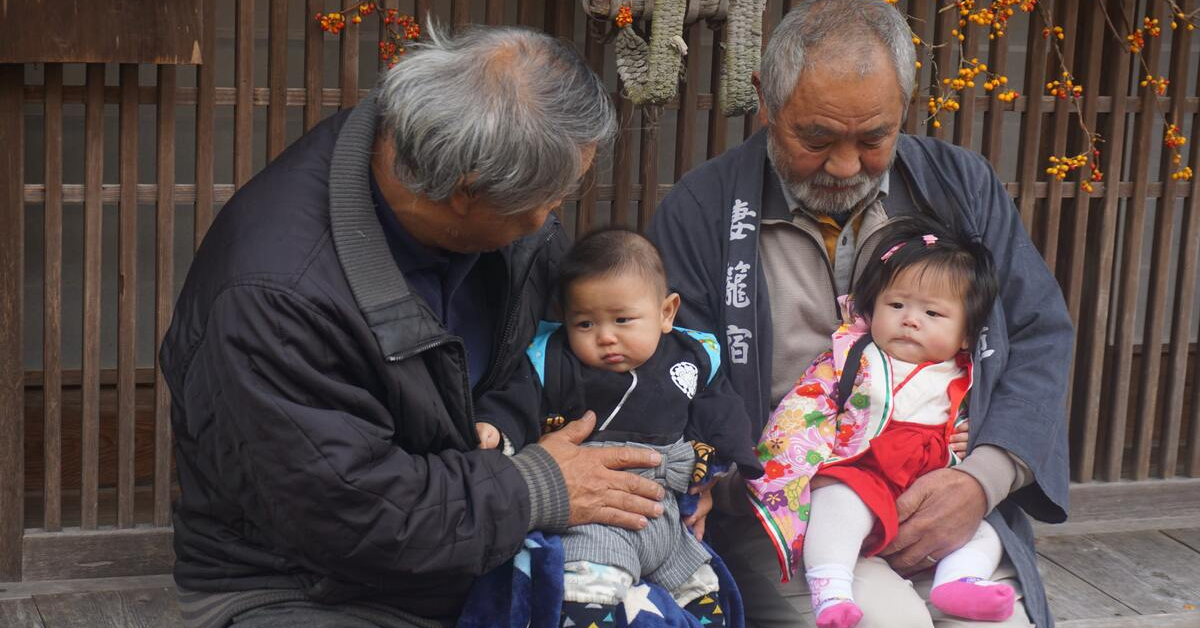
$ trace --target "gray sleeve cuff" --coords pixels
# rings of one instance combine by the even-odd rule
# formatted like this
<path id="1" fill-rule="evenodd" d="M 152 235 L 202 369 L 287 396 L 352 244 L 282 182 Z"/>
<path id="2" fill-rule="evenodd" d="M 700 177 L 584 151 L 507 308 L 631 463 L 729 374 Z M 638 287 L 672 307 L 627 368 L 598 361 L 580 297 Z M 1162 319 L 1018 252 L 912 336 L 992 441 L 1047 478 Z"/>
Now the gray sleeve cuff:
<path id="1" fill-rule="evenodd" d="M 985 492 L 988 513 L 1013 491 L 1029 483 L 1032 476 L 1027 466 L 1019 459 L 1000 447 L 989 445 L 980 445 L 972 450 L 955 469 L 962 471 L 970 475 L 977 480 Z"/>
<path id="2" fill-rule="evenodd" d="M 566 484 L 561 472 L 553 458 L 539 445 L 533 443 L 511 458 L 529 489 L 530 513 L 529 530 L 539 530 L 549 532 L 558 532 L 567 529 L 569 513 L 569 504 Z"/>

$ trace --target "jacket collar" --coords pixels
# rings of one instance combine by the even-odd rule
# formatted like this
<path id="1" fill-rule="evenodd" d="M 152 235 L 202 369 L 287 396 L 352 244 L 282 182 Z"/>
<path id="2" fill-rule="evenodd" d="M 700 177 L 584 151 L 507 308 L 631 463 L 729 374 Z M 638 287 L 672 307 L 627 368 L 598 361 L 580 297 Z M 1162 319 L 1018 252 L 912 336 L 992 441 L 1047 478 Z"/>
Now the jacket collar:
<path id="1" fill-rule="evenodd" d="M 338 135 L 332 155 L 329 174 L 330 218 L 335 250 L 357 304 L 374 335 L 384 356 L 393 361 L 404 359 L 446 341 L 449 335 L 421 298 L 412 293 L 390 251 L 381 225 L 376 215 L 370 187 L 370 161 L 379 118 L 378 91 L 373 89 L 349 114 Z M 520 239 L 499 251 L 507 266 L 509 282 L 517 292 L 522 288 L 518 283 L 534 260 L 536 251 L 544 244 L 558 220 L 552 215 L 539 231 Z"/>

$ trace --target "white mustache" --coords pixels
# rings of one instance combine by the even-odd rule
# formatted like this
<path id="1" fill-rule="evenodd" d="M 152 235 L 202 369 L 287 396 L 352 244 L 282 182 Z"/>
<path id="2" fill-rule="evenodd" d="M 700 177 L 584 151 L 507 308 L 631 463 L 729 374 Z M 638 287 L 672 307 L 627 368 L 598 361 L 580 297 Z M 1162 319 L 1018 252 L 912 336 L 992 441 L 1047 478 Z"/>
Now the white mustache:
<path id="1" fill-rule="evenodd" d="M 811 185 L 835 189 L 840 191 L 857 187 L 869 182 L 870 178 L 862 172 L 847 179 L 839 179 L 823 173 L 812 176 L 812 178 L 807 182 Z"/>

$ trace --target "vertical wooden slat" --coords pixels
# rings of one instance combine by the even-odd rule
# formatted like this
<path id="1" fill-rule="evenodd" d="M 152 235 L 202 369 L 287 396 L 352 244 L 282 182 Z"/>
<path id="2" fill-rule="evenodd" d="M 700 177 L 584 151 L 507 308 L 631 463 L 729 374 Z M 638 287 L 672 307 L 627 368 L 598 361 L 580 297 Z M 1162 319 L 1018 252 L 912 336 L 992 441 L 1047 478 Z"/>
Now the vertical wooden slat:
<path id="1" fill-rule="evenodd" d="M 576 221 L 576 234 L 581 233 L 580 228 L 584 229 L 591 224 L 591 217 L 596 207 L 599 192 L 597 170 L 599 165 L 603 160 L 597 155 L 583 178 L 581 185 L 583 193 L 577 206 Z M 585 30 L 585 57 L 590 68 L 599 75 L 603 77 L 605 48 L 602 39 L 601 26 L 589 18 L 586 23 Z M 615 170 L 626 166 L 614 160 L 612 166 Z"/>
<path id="2" fill-rule="evenodd" d="M 1076 373 L 1087 373 L 1087 357 L 1094 342 L 1102 348 L 1105 342 L 1106 328 L 1090 323 L 1098 314 L 1094 311 L 1084 312 L 1081 308 L 1085 285 L 1090 277 L 1085 268 L 1085 256 L 1095 256 L 1097 252 L 1088 239 L 1089 227 L 1093 207 L 1100 208 L 1101 203 L 1084 190 L 1078 189 L 1071 205 L 1072 221 L 1070 229 L 1070 258 L 1067 270 L 1070 278 L 1064 294 L 1076 332 L 1070 380 L 1072 391 L 1068 398 L 1073 400 L 1070 416 L 1073 446 L 1071 460 L 1074 481 L 1090 481 L 1096 453 L 1096 424 L 1087 420 L 1085 395 L 1100 394 L 1086 389 L 1086 378 L 1076 378 Z M 1098 11 L 1088 11 L 1085 16 L 1081 41 L 1085 51 L 1083 110 L 1083 125 L 1095 132 L 1097 120 L 1097 103 L 1100 92 L 1105 24 L 1103 15 Z M 1088 139 L 1082 132 L 1076 132 L 1077 145 L 1085 146 Z M 1090 169 L 1084 169 L 1079 176 L 1081 181 L 1090 176 Z M 1075 396 L 1074 387 L 1083 385 L 1082 396 Z"/>
<path id="3" fill-rule="evenodd" d="M 105 68 L 103 64 L 88 64 L 85 100 L 85 191 L 84 224 L 82 385 L 81 482 L 81 529 L 88 530 L 97 528 L 99 449 L 100 305 L 100 286 L 103 207 L 101 196 L 104 147 L 104 92 Z"/>
<path id="4" fill-rule="evenodd" d="M 45 132 L 45 185 L 43 258 L 44 276 L 43 309 L 43 464 L 44 473 L 43 528 L 48 531 L 61 530 L 61 495 L 62 453 L 61 449 L 62 381 L 61 347 L 62 343 L 62 268 L 63 238 L 62 195 L 63 165 L 62 161 L 63 109 L 62 105 L 63 69 L 62 64 L 46 64 L 45 69 L 46 101 L 44 110 Z"/>
<path id="5" fill-rule="evenodd" d="M 0 146 L 5 147 L 0 152 L 0 223 L 6 227 L 0 230 L 0 435 L 0 508 L 0 581 L 17 581 L 21 580 L 22 560 L 24 465 L 23 447 L 24 437 L 24 372 L 22 354 L 23 281 L 24 273 L 23 127 L 24 123 L 23 100 L 24 67 L 20 64 L 0 64 Z"/>
<path id="6" fill-rule="evenodd" d="M 981 152 L 997 170 L 1001 166 L 1003 138 L 1002 136 L 1005 111 L 1011 109 L 1012 105 L 999 100 L 996 96 L 1009 88 L 999 87 L 992 91 L 992 95 L 988 100 L 988 106 L 983 118 L 983 133 L 981 147 Z M 1008 35 L 989 40 L 987 61 L 990 71 L 997 76 L 1007 76 L 1008 58 Z M 1100 41 L 1099 36 L 1096 41 Z"/>
<path id="7" fill-rule="evenodd" d="M 1191 305 L 1197 286 L 1197 266 L 1200 261 L 1200 210 L 1200 177 L 1192 177 L 1184 222 L 1185 245 L 1181 247 L 1180 257 L 1182 269 L 1180 275 L 1181 289 L 1176 300 L 1176 321 L 1190 321 L 1186 324 L 1176 323 L 1173 327 L 1172 339 L 1181 341 L 1179 355 L 1172 354 L 1172 365 L 1187 364 L 1187 343 L 1190 339 L 1190 326 Z M 1189 455 L 1185 467 L 1185 474 L 1190 477 L 1200 477 L 1200 385 L 1193 383 L 1191 392 L 1188 447 Z M 1194 118 L 1189 162 L 1194 172 L 1200 172 L 1200 151 L 1195 148 L 1200 142 L 1200 124 L 1195 124 L 1198 118 Z M 1183 371 L 1181 367 L 1178 383 L 1173 376 L 1171 386 L 1168 391 L 1178 390 L 1180 399 L 1184 396 Z M 1182 405 L 1182 401 L 1172 401 L 1172 407 L 1177 403 Z M 1170 432 L 1164 429 L 1164 439 Z M 1172 431 L 1179 433 L 1176 426 Z"/>
<path id="8" fill-rule="evenodd" d="M 1184 186 L 1168 178 L 1173 169 L 1170 150 L 1163 146 L 1159 170 L 1164 181 L 1163 194 L 1158 203 L 1155 214 L 1155 227 L 1151 247 L 1152 257 L 1147 298 L 1144 302 L 1146 311 L 1142 337 L 1141 384 L 1138 391 L 1135 415 L 1138 419 L 1134 442 L 1134 479 L 1147 479 L 1150 473 L 1153 431 L 1158 415 L 1158 405 L 1162 346 L 1171 263 L 1170 255 L 1173 243 L 1175 201 Z M 1185 30 L 1176 30 L 1172 44 L 1169 73 L 1171 96 L 1170 110 L 1163 121 L 1156 110 L 1141 115 L 1153 115 L 1161 130 L 1172 120 L 1182 120 L 1184 116 L 1190 77 L 1197 70 L 1189 67 L 1190 50 Z M 1177 441 L 1162 439 L 1162 451 L 1175 450 Z M 1171 477 L 1174 473 L 1173 462 L 1169 471 L 1165 465 L 1159 470 L 1163 477 Z M 1174 319 L 1174 325 L 1190 326 L 1190 319 Z M 1167 24 L 1170 20 L 1170 16 L 1161 13 L 1154 15 Z M 1154 93 L 1153 86 L 1146 86 L 1145 91 Z"/>
<path id="9" fill-rule="evenodd" d="M 423 24 L 426 24 L 430 18 L 432 0 L 416 0 L 415 6 L 416 16 L 419 22 Z"/>
<path id="10" fill-rule="evenodd" d="M 504 0 L 486 0 L 485 13 L 485 23 L 489 25 L 497 25 L 504 23 L 504 8 L 505 4 Z"/>
<path id="11" fill-rule="evenodd" d="M 662 111 L 662 106 L 642 106 L 639 163 L 639 174 L 641 189 L 637 227 L 638 231 L 644 233 L 648 227 L 657 203 L 658 159 L 658 142 Z"/>
<path id="12" fill-rule="evenodd" d="M 1169 361 L 1167 382 L 1163 397 L 1166 403 L 1161 439 L 1163 449 L 1161 471 L 1164 478 L 1174 477 L 1183 445 L 1180 438 L 1186 389 L 1186 375 L 1195 295 L 1197 288 L 1197 268 L 1200 263 L 1200 179 L 1194 177 L 1189 185 L 1179 184 L 1176 189 L 1184 196 L 1180 248 L 1177 258 L 1177 279 L 1169 346 Z M 1200 123 L 1200 116 L 1191 113 L 1192 133 L 1189 143 L 1189 165 L 1195 173 L 1200 171 Z M 1196 462 L 1200 462 L 1199 422 L 1192 422 L 1190 450 L 1192 458 L 1186 472 L 1193 477 L 1198 476 Z M 1191 49 L 1192 35 L 1185 29 L 1178 29 L 1173 34 L 1172 49 Z M 1171 78 L 1178 98 L 1186 94 L 1188 90 L 1176 85 L 1176 81 L 1187 77 L 1186 73 Z M 1195 0 L 1189 0 L 1184 11 L 1194 11 L 1199 3 Z M 1185 114 L 1180 113 L 1178 123 L 1181 129 L 1185 127 Z M 1192 412 L 1200 418 L 1200 410 L 1193 401 Z M 1200 385 L 1192 384 L 1195 389 L 1200 390 Z"/>
<path id="13" fill-rule="evenodd" d="M 203 0 L 203 12 L 202 64 L 197 68 L 197 96 L 195 133 L 196 149 L 195 180 L 196 184 L 196 197 L 194 211 L 193 249 L 198 248 L 212 220 L 213 202 L 214 165 L 213 152 L 215 104 L 215 62 L 216 0 Z"/>
<path id="14" fill-rule="evenodd" d="M 1133 143 L 1133 164 L 1130 172 L 1133 182 L 1133 194 L 1126 207 L 1121 253 L 1121 273 L 1118 293 L 1114 368 L 1111 382 L 1112 400 L 1108 407 L 1113 409 L 1111 439 L 1106 465 L 1106 479 L 1113 482 L 1120 478 L 1124 454 L 1126 419 L 1134 374 L 1132 370 L 1133 349 L 1135 342 L 1141 267 L 1149 182 L 1150 148 L 1152 136 L 1157 130 L 1155 103 L 1157 96 L 1152 88 L 1141 88 L 1140 112 L 1136 116 Z M 1161 48 L 1161 39 L 1150 37 L 1143 52 L 1151 69 L 1157 67 Z M 1155 16 L 1162 18 L 1161 3 L 1153 3 L 1151 9 Z M 1143 421 L 1152 421 L 1153 417 L 1137 417 L 1139 429 Z M 1149 382 L 1143 378 L 1141 385 L 1156 386 L 1156 382 Z M 1143 351 L 1142 359 L 1147 360 L 1149 352 Z M 1140 373 L 1147 372 L 1144 366 Z"/>
<path id="15" fill-rule="evenodd" d="M 1098 237 L 1092 244 L 1095 294 L 1085 310 L 1095 315 L 1088 326 L 1096 332 L 1098 340 L 1088 347 L 1084 385 L 1078 397 L 1084 407 L 1082 431 L 1084 442 L 1090 441 L 1099 458 L 1099 432 L 1101 407 L 1113 407 L 1102 403 L 1108 399 L 1104 384 L 1107 343 L 1105 336 L 1109 321 L 1116 246 L 1116 223 L 1119 208 L 1122 156 L 1124 151 L 1127 109 L 1125 96 L 1131 67 L 1131 57 L 1118 43 L 1106 42 L 1106 56 L 1110 56 L 1116 67 L 1108 69 L 1106 91 L 1113 97 L 1111 110 L 1101 131 L 1106 139 L 1102 161 L 1106 176 Z M 1095 471 L 1096 461 L 1082 456 L 1077 466 L 1080 481 L 1090 481 Z M 1111 426 L 1110 432 L 1120 429 L 1118 441 L 1110 436 L 1107 443 L 1122 446 L 1124 438 L 1124 412 L 1114 413 L 1112 421 L 1120 421 L 1120 425 Z M 1117 16 L 1126 12 L 1122 0 L 1109 0 L 1107 10 L 1110 15 Z M 1119 463 L 1116 474 L 1110 477 L 1114 480 L 1119 479 Z M 1085 447 L 1082 454 L 1090 453 Z"/>
<path id="16" fill-rule="evenodd" d="M 1053 274 L 1057 265 L 1059 225 L 1060 225 L 1064 182 L 1055 177 L 1048 177 L 1048 194 L 1041 222 L 1042 228 L 1038 230 L 1042 236 L 1038 244 L 1048 268 Z M 1064 39 L 1060 41 L 1055 38 L 1062 55 L 1062 66 L 1075 69 L 1075 42 L 1078 30 L 1082 24 L 1078 18 L 1079 0 L 1066 0 L 1055 4 L 1054 8 L 1057 13 L 1056 24 L 1064 25 Z M 1052 120 L 1053 132 L 1049 143 L 1051 154 L 1061 156 L 1067 153 L 1068 124 L 1074 115 L 1074 107 L 1070 100 L 1056 99 Z M 1079 149 L 1087 148 L 1085 139 Z"/>
<path id="17" fill-rule="evenodd" d="M 546 30 L 555 36 L 573 42 L 574 16 L 575 7 L 577 3 L 571 2 L 546 2 L 545 7 L 545 22 Z"/>
<path id="18" fill-rule="evenodd" d="M 236 9 L 235 40 L 235 89 L 233 154 L 233 166 L 234 184 L 239 188 L 249 180 L 253 171 L 252 152 L 253 130 L 253 104 L 252 100 L 254 51 L 254 0 L 237 0 Z M 349 39 L 350 32 L 342 36 Z"/>
<path id="19" fill-rule="evenodd" d="M 943 79 L 956 77 L 958 72 L 958 66 L 952 63 L 954 59 L 954 52 L 960 49 L 960 43 L 951 31 L 958 29 L 959 13 L 954 10 L 939 11 L 935 10 L 931 18 L 931 24 L 934 28 L 932 40 L 941 45 L 934 51 L 933 55 L 936 66 L 935 85 L 934 93 L 943 88 L 942 83 Z M 930 124 L 929 135 L 945 140 L 948 136 L 948 123 L 954 120 L 954 116 L 943 113 L 941 117 L 941 127 L 935 127 Z M 929 3 L 939 7 L 941 3 Z M 947 96 L 954 93 L 947 90 Z"/>
<path id="20" fill-rule="evenodd" d="M 358 102 L 358 76 L 359 44 L 360 29 L 359 25 L 351 24 L 340 34 L 339 47 L 339 90 L 340 94 L 339 105 L 341 109 L 352 107 Z"/>
<path id="21" fill-rule="evenodd" d="M 1033 188 L 1038 179 L 1038 173 L 1044 169 L 1042 157 L 1039 150 L 1042 130 L 1043 96 L 1046 92 L 1048 55 L 1047 50 L 1048 43 L 1041 33 L 1047 25 L 1041 10 L 1034 10 L 1029 17 L 1026 66 L 1024 83 L 1026 94 L 1022 97 L 1025 103 L 1025 110 L 1021 122 L 1020 151 L 1018 159 L 1019 194 L 1018 205 L 1022 221 L 1027 231 L 1034 235 L 1033 220 L 1036 198 Z"/>
<path id="22" fill-rule="evenodd" d="M 323 12 L 324 0 L 307 0 L 306 7 L 304 57 L 304 70 L 305 102 L 303 118 L 305 132 L 316 125 L 323 118 L 321 102 L 323 71 L 323 54 L 324 34 L 314 16 Z"/>
<path id="23" fill-rule="evenodd" d="M 615 225 L 629 226 L 628 220 L 632 199 L 633 160 L 635 105 L 626 97 L 618 96 L 617 110 L 618 114 L 619 132 L 614 149 L 613 166 L 614 199 L 611 206 L 611 223 Z"/>
<path id="24" fill-rule="evenodd" d="M 117 355 L 118 385 L 117 423 L 118 427 L 118 527 L 125 528 L 134 526 L 135 433 L 136 409 L 135 396 L 137 252 L 137 216 L 138 76 L 138 64 L 121 64 L 119 69 L 120 87 L 120 103 L 119 176 L 120 186 L 118 248 L 118 279 L 117 283 L 118 305 Z"/>
<path id="25" fill-rule="evenodd" d="M 269 101 L 267 115 L 267 161 L 271 161 L 282 151 L 286 144 L 286 99 L 287 77 L 286 71 L 287 59 L 287 0 L 270 0 L 268 68 Z"/>
<path id="26" fill-rule="evenodd" d="M 157 148 L 156 180 L 158 185 L 156 213 L 155 260 L 155 347 L 160 347 L 170 321 L 173 302 L 173 271 L 175 196 L 175 110 L 176 70 L 175 65 L 158 65 Z M 153 522 L 157 527 L 170 525 L 171 447 L 170 418 L 170 395 L 164 380 L 155 350 L 154 459 L 154 495 Z"/>
<path id="27" fill-rule="evenodd" d="M 727 121 L 721 112 L 721 105 L 719 101 L 721 74 L 721 52 L 726 34 L 728 30 L 724 25 L 712 32 L 712 48 L 710 70 L 712 99 L 713 105 L 708 117 L 707 136 L 707 158 L 710 159 L 724 152 L 726 145 Z"/>
<path id="28" fill-rule="evenodd" d="M 451 0 L 451 21 L 456 26 L 462 25 L 470 23 L 470 0 Z"/>
<path id="29" fill-rule="evenodd" d="M 929 73 L 929 94 L 938 94 L 938 74 L 945 71 L 938 68 L 932 67 L 928 45 L 934 42 L 934 32 L 937 4 L 930 2 L 910 2 L 907 11 L 907 21 L 912 34 L 922 39 L 923 45 L 916 47 L 916 60 L 922 64 L 923 68 L 917 70 L 915 77 L 915 92 L 912 96 L 914 100 L 910 105 L 904 127 L 905 132 L 911 134 L 920 134 L 927 114 L 926 104 L 922 97 L 922 73 Z M 938 62 L 933 60 L 934 66 Z"/>
<path id="30" fill-rule="evenodd" d="M 677 119 L 674 164 L 674 180 L 678 181 L 685 173 L 691 169 L 698 102 L 698 83 L 700 76 L 700 52 L 704 26 L 702 22 L 696 22 L 689 27 L 685 33 L 686 42 L 689 53 L 686 60 L 686 76 L 680 87 L 680 106 Z"/>
<path id="31" fill-rule="evenodd" d="M 968 87 L 961 93 L 959 110 L 954 114 L 953 143 L 968 148 L 973 148 L 972 143 L 973 125 L 976 114 L 976 100 L 975 95 L 982 90 L 983 79 L 979 78 L 974 88 Z M 977 58 L 980 36 L 987 33 L 978 28 L 964 28 L 965 38 L 962 44 L 962 52 L 965 62 Z"/>
<path id="32" fill-rule="evenodd" d="M 517 24 L 523 26 L 534 28 L 538 27 L 536 11 L 538 5 L 532 0 L 517 0 Z"/>

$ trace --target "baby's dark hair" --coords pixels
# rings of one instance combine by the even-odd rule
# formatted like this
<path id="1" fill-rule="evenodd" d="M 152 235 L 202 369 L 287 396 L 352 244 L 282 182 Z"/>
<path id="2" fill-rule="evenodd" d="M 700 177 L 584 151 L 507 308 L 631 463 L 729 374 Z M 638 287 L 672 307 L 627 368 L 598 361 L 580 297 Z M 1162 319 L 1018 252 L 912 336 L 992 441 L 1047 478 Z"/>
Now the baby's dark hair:
<path id="1" fill-rule="evenodd" d="M 581 280 L 635 273 L 652 283 L 663 298 L 667 295 L 667 278 L 661 255 L 656 245 L 644 236 L 630 229 L 622 227 L 606 227 L 591 232 L 576 241 L 559 266 L 558 289 L 559 302 L 565 312 L 567 305 L 567 295 L 571 285 Z"/>
<path id="2" fill-rule="evenodd" d="M 991 253 L 982 242 L 923 214 L 900 218 L 886 226 L 882 239 L 871 255 L 861 276 L 856 282 L 852 297 L 854 313 L 869 317 L 874 311 L 877 298 L 902 272 L 911 269 L 923 275 L 930 273 L 943 276 L 954 282 L 963 301 L 966 318 L 966 334 L 970 347 L 974 347 L 998 293 L 998 282 Z M 927 236 L 932 236 L 937 240 L 927 246 Z"/>

